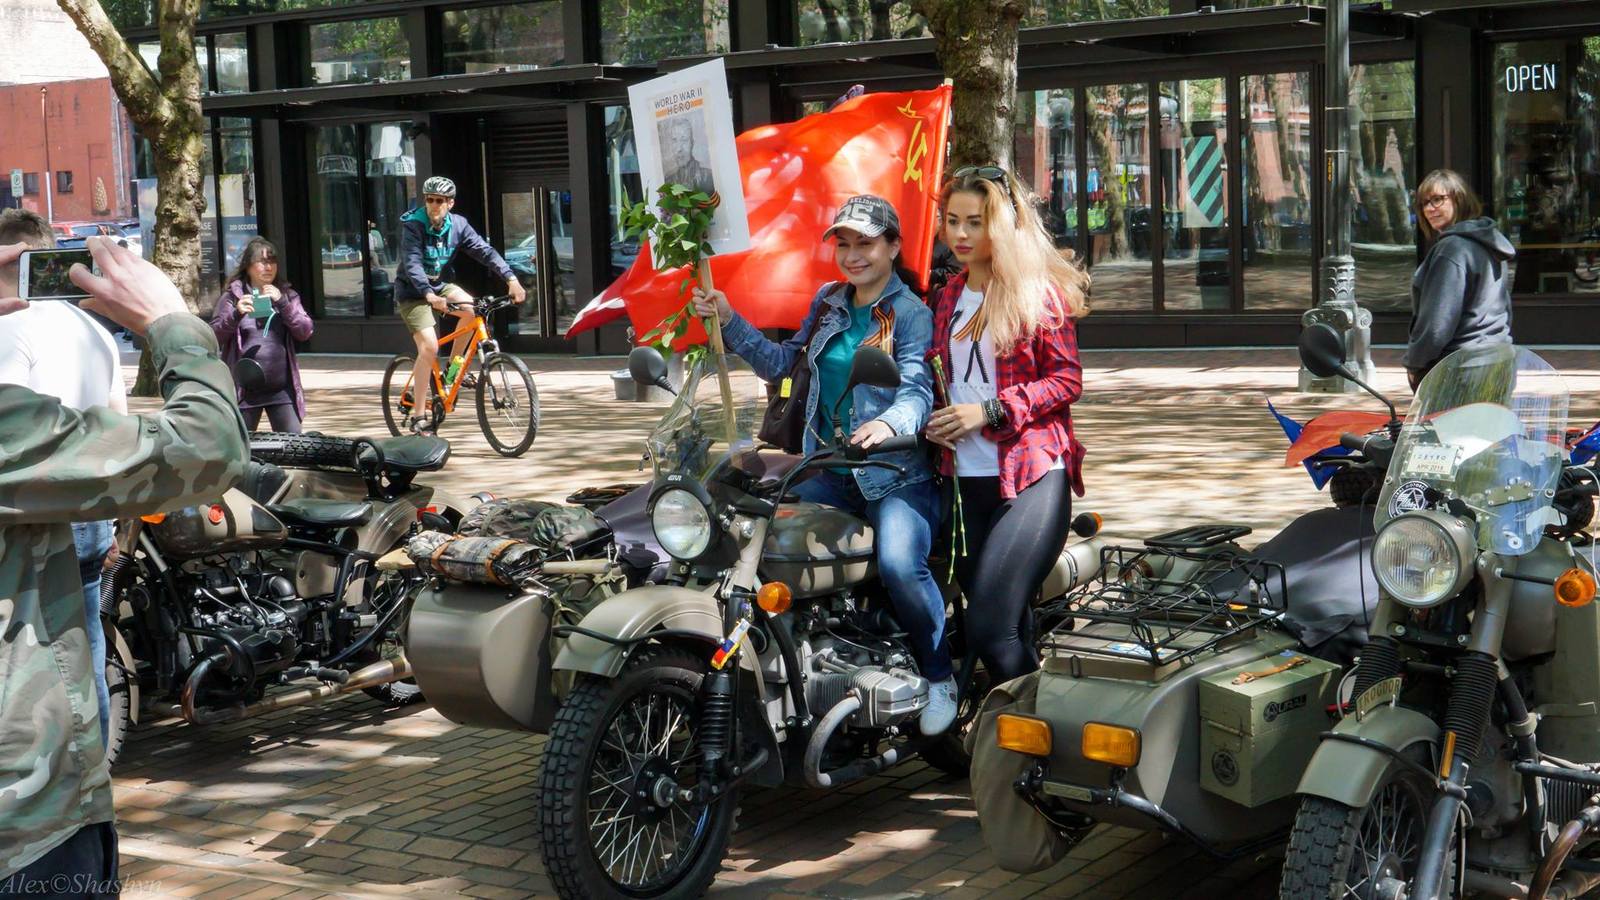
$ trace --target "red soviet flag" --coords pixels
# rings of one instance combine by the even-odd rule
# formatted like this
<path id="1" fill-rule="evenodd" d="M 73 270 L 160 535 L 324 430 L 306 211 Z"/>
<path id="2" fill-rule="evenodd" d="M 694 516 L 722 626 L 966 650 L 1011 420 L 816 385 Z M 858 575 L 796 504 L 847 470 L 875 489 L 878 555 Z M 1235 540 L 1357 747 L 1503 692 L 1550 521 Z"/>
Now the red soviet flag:
<path id="1" fill-rule="evenodd" d="M 841 278 L 831 245 L 820 240 L 837 209 L 851 196 L 866 193 L 880 195 L 894 204 L 902 225 L 904 264 L 926 285 L 937 219 L 937 194 L 942 173 L 951 87 L 924 91 L 868 94 L 848 100 L 831 110 L 785 124 L 761 126 L 739 135 L 737 143 L 752 239 L 752 249 L 710 258 L 714 286 L 725 292 L 736 309 L 759 328 L 797 328 L 821 284 Z M 584 308 L 566 334 L 570 336 L 628 314 L 638 335 L 644 335 L 681 307 L 686 299 L 678 290 L 688 270 L 653 271 L 648 250 L 642 246 L 633 266 Z M 697 319 L 679 346 L 704 342 L 705 334 Z"/>

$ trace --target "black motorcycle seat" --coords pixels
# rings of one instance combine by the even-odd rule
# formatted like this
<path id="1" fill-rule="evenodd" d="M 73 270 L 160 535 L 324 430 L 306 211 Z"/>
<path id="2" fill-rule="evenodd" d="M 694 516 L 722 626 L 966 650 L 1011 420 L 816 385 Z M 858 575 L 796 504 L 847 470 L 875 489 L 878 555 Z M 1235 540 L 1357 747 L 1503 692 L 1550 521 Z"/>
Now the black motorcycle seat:
<path id="1" fill-rule="evenodd" d="M 265 504 L 269 503 L 276 497 L 289 478 L 288 473 L 277 465 L 252 459 L 246 463 L 245 475 L 238 484 L 238 488 L 258 503 Z"/>
<path id="2" fill-rule="evenodd" d="M 382 451 L 384 458 L 384 468 L 393 472 L 410 473 L 431 472 L 443 469 L 450 456 L 450 445 L 447 440 L 433 436 L 406 435 L 375 440 L 376 446 Z"/>
<path id="3" fill-rule="evenodd" d="M 287 526 L 292 527 L 319 529 L 362 526 L 372 518 L 373 509 L 369 502 L 358 502 L 324 499 L 302 498 L 268 506 L 268 510 Z"/>

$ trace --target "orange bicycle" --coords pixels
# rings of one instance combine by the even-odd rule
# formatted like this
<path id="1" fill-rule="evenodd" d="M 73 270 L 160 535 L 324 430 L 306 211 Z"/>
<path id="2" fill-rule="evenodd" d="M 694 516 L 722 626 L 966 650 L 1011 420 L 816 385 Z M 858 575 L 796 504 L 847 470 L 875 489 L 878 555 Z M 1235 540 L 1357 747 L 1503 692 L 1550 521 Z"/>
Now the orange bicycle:
<path id="1" fill-rule="evenodd" d="M 465 354 L 467 361 L 447 385 L 437 359 L 432 366 L 433 392 L 430 426 L 436 430 L 453 410 L 470 370 L 477 371 L 476 398 L 477 417 L 488 443 L 502 456 L 517 457 L 524 453 L 534 441 L 540 421 L 540 405 L 534 381 L 526 365 L 518 357 L 499 351 L 497 342 L 489 337 L 487 323 L 495 312 L 516 304 L 509 296 L 479 298 L 474 303 L 473 318 L 457 330 L 437 339 L 442 350 L 457 337 L 472 334 Z M 398 354 L 387 365 L 382 387 L 383 412 L 389 432 L 397 437 L 412 418 L 414 406 L 412 382 L 415 357 Z"/>

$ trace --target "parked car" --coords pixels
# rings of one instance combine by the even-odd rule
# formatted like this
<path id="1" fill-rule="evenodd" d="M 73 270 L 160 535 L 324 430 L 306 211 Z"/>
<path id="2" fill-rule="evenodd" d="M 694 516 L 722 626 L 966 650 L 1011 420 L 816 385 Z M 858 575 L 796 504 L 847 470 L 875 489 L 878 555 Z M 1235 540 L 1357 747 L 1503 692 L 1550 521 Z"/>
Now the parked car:
<path id="1" fill-rule="evenodd" d="M 361 261 L 361 255 L 359 251 L 347 244 L 341 244 L 331 248 L 324 248 L 321 252 L 322 263 L 324 267 L 329 268 L 345 267 L 359 265 Z"/>

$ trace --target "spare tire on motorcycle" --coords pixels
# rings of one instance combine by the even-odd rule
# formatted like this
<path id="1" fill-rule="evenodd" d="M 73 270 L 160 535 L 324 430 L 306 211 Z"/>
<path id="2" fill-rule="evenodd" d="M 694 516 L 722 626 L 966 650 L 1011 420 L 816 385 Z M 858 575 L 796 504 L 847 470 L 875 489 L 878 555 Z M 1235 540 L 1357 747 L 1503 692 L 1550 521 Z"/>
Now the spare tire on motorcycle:
<path id="1" fill-rule="evenodd" d="M 1014 787 L 1018 779 L 1037 763 L 1033 758 L 996 747 L 997 716 L 1006 713 L 1033 715 L 1039 683 L 1038 677 L 1022 677 L 996 687 L 985 698 L 975 726 L 967 734 L 966 749 L 971 758 L 970 781 L 975 804 L 987 813 L 978 819 L 987 844 L 1000 867 L 1011 872 L 1027 873 L 1045 870 L 1061 859 L 1094 824 L 1086 819 L 1081 832 L 1064 834 L 1050 823 Z"/>

